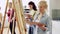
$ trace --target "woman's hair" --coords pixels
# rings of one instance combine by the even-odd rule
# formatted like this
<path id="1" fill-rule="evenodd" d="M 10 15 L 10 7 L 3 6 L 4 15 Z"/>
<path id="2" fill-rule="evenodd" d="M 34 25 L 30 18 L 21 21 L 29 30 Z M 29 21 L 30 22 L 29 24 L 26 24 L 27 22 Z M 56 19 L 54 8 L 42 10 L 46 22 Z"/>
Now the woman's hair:
<path id="1" fill-rule="evenodd" d="M 32 5 L 34 10 L 37 11 L 37 9 L 34 3 L 35 2 L 30 1 L 28 4 L 28 5 Z"/>
<path id="2" fill-rule="evenodd" d="M 39 3 L 39 7 L 41 5 L 45 5 L 43 6 L 47 9 L 48 6 L 46 1 L 40 1 Z"/>
<path id="3" fill-rule="evenodd" d="M 9 5 L 12 5 L 12 2 L 9 2 Z"/>

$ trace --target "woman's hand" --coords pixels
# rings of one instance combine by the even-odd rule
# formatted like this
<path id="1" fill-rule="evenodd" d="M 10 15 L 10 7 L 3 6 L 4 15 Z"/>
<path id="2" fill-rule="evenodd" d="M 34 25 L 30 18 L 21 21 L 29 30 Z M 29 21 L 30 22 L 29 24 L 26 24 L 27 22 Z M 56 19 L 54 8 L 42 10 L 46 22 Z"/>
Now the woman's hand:
<path id="1" fill-rule="evenodd" d="M 44 31 L 46 31 L 46 29 L 44 25 L 38 25 L 38 27 Z"/>
<path id="2" fill-rule="evenodd" d="M 46 30 L 46 28 L 44 24 L 40 23 L 38 23 L 37 26 L 44 31 Z"/>
<path id="3" fill-rule="evenodd" d="M 24 14 L 29 18 L 33 17 L 29 14 Z"/>
<path id="4" fill-rule="evenodd" d="M 46 31 L 47 28 L 45 27 L 40 27 L 40 29 L 43 29 L 41 30 Z"/>
<path id="5" fill-rule="evenodd" d="M 25 18 L 26 23 L 28 21 L 30 21 L 29 18 Z"/>
<path id="6" fill-rule="evenodd" d="M 33 25 L 32 21 L 31 23 L 29 19 L 25 19 L 26 23 L 30 24 L 28 25 Z"/>

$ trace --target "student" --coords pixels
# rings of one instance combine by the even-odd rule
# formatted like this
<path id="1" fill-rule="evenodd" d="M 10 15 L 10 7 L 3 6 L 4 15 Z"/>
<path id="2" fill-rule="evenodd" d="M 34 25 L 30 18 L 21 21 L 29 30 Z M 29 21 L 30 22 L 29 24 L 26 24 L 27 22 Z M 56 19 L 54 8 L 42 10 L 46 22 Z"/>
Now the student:
<path id="1" fill-rule="evenodd" d="M 51 32 L 51 26 L 53 25 L 51 24 L 51 18 L 46 14 L 46 11 L 48 6 L 46 1 L 41 1 L 39 2 L 39 13 L 35 15 L 34 21 L 32 22 L 31 21 L 28 21 L 26 20 L 26 23 L 30 24 L 30 25 L 35 25 L 35 29 L 37 27 L 37 34 L 47 34 L 47 31 L 50 31 L 49 33 Z M 35 31 L 34 34 L 36 34 Z M 38 27 L 37 26 L 38 26 Z M 35 30 L 36 31 L 36 30 Z"/>
<path id="2" fill-rule="evenodd" d="M 9 6 L 9 8 L 7 14 L 8 18 L 8 22 L 10 22 L 10 27 L 9 25 L 11 33 L 12 34 L 13 22 L 14 20 L 14 34 L 16 34 L 15 31 L 16 22 L 14 16 L 14 9 L 12 7 L 12 3 L 10 1 Z"/>
<path id="3" fill-rule="evenodd" d="M 35 2 L 30 1 L 28 4 L 30 12 L 29 10 L 29 14 L 27 14 L 28 18 L 33 18 L 37 10 L 37 8 L 35 4 L 33 3 Z"/>
<path id="4" fill-rule="evenodd" d="M 33 18 L 37 10 L 36 6 L 35 6 L 34 2 L 30 1 L 28 4 L 30 9 L 30 11 L 28 15 L 28 18 L 31 20 L 29 21 L 33 21 Z M 29 34 L 33 34 L 33 26 L 30 25 L 29 30 Z"/>
<path id="5" fill-rule="evenodd" d="M 1 34 L 1 29 L 2 17 L 2 13 L 0 13 L 0 32 Z M 1 11 L 1 6 L 0 9 Z"/>

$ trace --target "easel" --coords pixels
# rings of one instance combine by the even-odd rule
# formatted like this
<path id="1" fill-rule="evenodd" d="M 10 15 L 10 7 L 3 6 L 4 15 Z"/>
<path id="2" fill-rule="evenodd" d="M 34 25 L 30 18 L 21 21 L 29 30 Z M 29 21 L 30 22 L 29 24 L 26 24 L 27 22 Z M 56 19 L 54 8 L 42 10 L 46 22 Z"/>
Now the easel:
<path id="1" fill-rule="evenodd" d="M 26 32 L 25 32 L 25 21 L 24 22 L 23 7 L 22 7 L 22 0 L 12 0 L 13 6 L 15 12 L 16 20 L 18 25 L 19 32 L 20 34 L 26 34 Z M 3 24 L 2 23 L 1 34 L 3 34 L 3 30 L 4 30 L 5 18 L 6 18 L 7 6 L 8 6 L 8 2 L 9 0 L 7 0 L 7 3 L 6 3 L 5 14 L 4 14 Z M 14 32 L 14 23 L 13 23 L 12 34 L 15 34 L 13 33 Z M 16 1 L 18 1 L 16 2 Z M 17 3 L 18 2 L 18 3 Z M 16 4 L 15 3 L 16 3 Z M 8 34 L 8 33 L 7 33 Z"/>

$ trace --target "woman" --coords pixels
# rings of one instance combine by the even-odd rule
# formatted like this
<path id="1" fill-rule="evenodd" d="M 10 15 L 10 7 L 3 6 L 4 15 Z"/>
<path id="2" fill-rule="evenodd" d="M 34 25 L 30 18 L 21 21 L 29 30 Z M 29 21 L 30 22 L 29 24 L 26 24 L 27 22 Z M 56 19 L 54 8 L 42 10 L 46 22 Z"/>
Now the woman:
<path id="1" fill-rule="evenodd" d="M 30 10 L 29 14 L 27 14 L 29 20 L 32 21 L 33 21 L 33 18 L 37 10 L 36 6 L 35 6 L 34 2 L 31 1 L 28 3 Z M 30 25 L 29 30 L 29 34 L 33 34 L 33 26 Z"/>
<path id="2" fill-rule="evenodd" d="M 16 21 L 15 20 L 14 13 L 14 9 L 12 7 L 12 3 L 10 1 L 9 6 L 9 8 L 7 13 L 8 17 L 8 22 L 10 22 L 10 27 L 9 25 L 11 33 L 12 34 L 13 22 L 14 20 L 14 34 L 16 34 L 15 31 Z"/>
<path id="3" fill-rule="evenodd" d="M 37 10 L 36 5 L 35 6 L 34 2 L 31 1 L 28 3 L 30 10 L 29 14 L 27 14 L 28 18 L 33 18 Z"/>
<path id="4" fill-rule="evenodd" d="M 50 31 L 49 33 L 52 31 L 50 30 L 51 28 L 51 18 L 46 14 L 47 6 L 48 8 L 46 1 L 40 1 L 39 4 L 39 13 L 35 15 L 34 21 L 33 22 L 29 21 L 26 20 L 27 23 L 31 25 L 35 25 L 35 29 L 37 26 L 37 34 L 47 34 L 47 31 Z M 35 31 L 34 34 L 36 34 Z"/>

